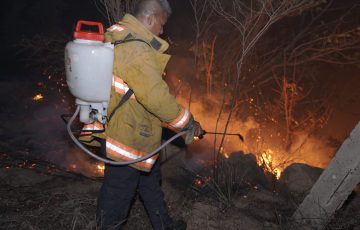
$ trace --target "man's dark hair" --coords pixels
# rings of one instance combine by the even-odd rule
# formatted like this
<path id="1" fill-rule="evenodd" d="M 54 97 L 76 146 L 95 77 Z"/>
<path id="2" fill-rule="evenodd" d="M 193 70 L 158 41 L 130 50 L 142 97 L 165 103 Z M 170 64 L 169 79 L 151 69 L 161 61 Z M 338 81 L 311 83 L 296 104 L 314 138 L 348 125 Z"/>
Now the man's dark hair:
<path id="1" fill-rule="evenodd" d="M 156 12 L 156 10 L 154 7 L 153 3 L 158 3 L 158 4 L 163 12 L 164 12 L 169 16 L 172 12 L 171 8 L 167 0 L 139 0 L 136 5 L 134 11 L 134 16 L 138 17 L 141 16 L 145 16 L 159 13 L 161 12 Z"/>

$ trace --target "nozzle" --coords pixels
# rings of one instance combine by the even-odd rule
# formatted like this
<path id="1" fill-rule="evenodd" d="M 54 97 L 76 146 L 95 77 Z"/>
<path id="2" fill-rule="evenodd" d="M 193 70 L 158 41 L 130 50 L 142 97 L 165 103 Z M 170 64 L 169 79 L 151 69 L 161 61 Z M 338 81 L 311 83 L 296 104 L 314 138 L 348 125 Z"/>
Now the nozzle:
<path id="1" fill-rule="evenodd" d="M 208 132 L 204 130 L 202 130 L 201 134 L 198 136 L 200 140 L 201 139 L 205 136 L 204 135 L 208 134 L 219 135 L 225 135 L 234 136 L 238 136 L 241 141 L 244 142 L 244 137 L 239 133 L 228 133 L 212 132 Z"/>

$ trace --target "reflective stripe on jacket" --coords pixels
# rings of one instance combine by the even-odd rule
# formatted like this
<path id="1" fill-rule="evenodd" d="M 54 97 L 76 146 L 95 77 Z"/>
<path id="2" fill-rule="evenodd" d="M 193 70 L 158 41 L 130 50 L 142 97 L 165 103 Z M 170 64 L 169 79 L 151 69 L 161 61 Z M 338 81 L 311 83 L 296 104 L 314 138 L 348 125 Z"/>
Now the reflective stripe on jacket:
<path id="1" fill-rule="evenodd" d="M 177 131 L 181 130 L 192 122 L 192 117 L 188 110 L 184 108 L 176 102 L 175 98 L 169 93 L 169 89 L 162 77 L 163 72 L 170 57 L 164 53 L 168 47 L 167 42 L 154 35 L 149 31 L 133 16 L 126 14 L 120 22 L 112 26 L 107 30 L 106 37 L 106 42 L 113 42 L 130 37 L 143 40 L 147 43 L 137 41 L 120 44 L 115 47 L 113 73 L 114 76 L 108 110 L 108 116 L 119 102 L 128 89 L 132 89 L 134 93 L 132 98 L 122 105 L 116 112 L 107 126 L 106 133 L 106 145 L 107 157 L 117 161 L 132 160 L 143 156 L 148 153 L 153 151 L 161 145 L 162 125 Z M 159 155 L 155 156 L 146 161 L 131 165 L 133 167 L 143 171 L 149 172 Z"/>
<path id="2" fill-rule="evenodd" d="M 113 76 L 112 85 L 115 91 L 116 92 L 122 95 L 125 95 L 129 89 L 128 85 L 124 82 L 121 78 L 114 75 Z M 133 99 L 136 99 L 135 95 L 134 94 L 130 97 Z"/>
<path id="3" fill-rule="evenodd" d="M 83 127 L 82 131 L 80 135 L 90 135 L 95 132 L 98 131 L 105 131 L 105 128 L 103 124 L 97 121 L 94 122 L 89 124 L 85 124 Z"/>

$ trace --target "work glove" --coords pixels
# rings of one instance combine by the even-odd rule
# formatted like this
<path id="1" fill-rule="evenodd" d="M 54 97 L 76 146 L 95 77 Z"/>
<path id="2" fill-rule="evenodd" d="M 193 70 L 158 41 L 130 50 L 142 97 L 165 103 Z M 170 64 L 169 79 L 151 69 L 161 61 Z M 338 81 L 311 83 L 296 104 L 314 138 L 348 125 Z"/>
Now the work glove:
<path id="1" fill-rule="evenodd" d="M 185 142 L 186 145 L 191 144 L 194 139 L 194 137 L 198 137 L 202 135 L 203 131 L 201 127 L 200 123 L 194 120 L 193 120 L 187 130 L 189 130 L 188 131 L 184 138 Z"/>

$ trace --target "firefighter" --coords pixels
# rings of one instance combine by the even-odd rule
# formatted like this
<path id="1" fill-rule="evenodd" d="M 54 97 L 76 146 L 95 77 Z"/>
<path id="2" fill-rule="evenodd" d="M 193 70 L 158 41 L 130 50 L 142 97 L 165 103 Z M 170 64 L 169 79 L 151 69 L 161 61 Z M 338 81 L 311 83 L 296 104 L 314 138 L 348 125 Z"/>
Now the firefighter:
<path id="1" fill-rule="evenodd" d="M 167 42 L 158 37 L 163 33 L 163 27 L 171 13 L 171 9 L 167 0 L 140 0 L 135 8 L 133 14 L 126 14 L 122 20 L 108 29 L 105 36 L 107 42 L 128 41 L 115 46 L 112 89 L 108 112 L 109 115 L 118 104 L 123 96 L 131 89 L 134 93 L 122 106 L 117 109 L 107 126 L 106 133 L 106 153 L 108 158 L 117 161 L 133 160 L 143 156 L 159 147 L 161 142 L 162 127 L 166 127 L 178 132 L 185 130 L 190 130 L 186 140 L 190 143 L 194 136 L 199 136 L 202 130 L 200 125 L 193 117 L 188 110 L 177 103 L 174 97 L 170 95 L 168 87 L 162 78 L 163 72 L 170 56 L 164 53 L 169 46 Z M 164 195 L 160 186 L 160 163 L 157 155 L 145 161 L 127 166 L 118 166 L 106 165 L 103 182 L 98 199 L 97 220 L 102 229 L 120 229 L 127 217 L 130 206 L 136 192 L 138 191 L 154 229 L 186 229 L 185 221 L 173 221 L 170 217 L 164 201 Z"/>

